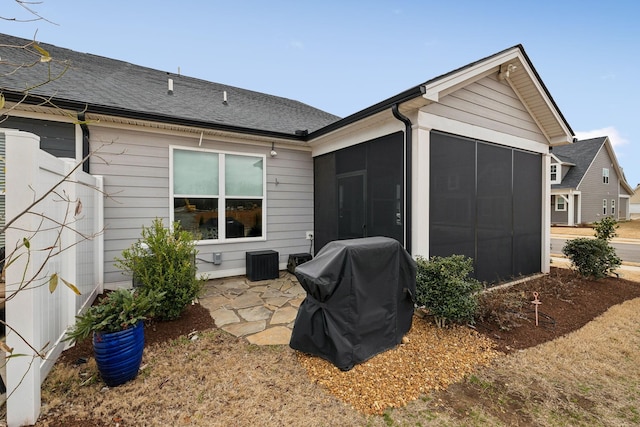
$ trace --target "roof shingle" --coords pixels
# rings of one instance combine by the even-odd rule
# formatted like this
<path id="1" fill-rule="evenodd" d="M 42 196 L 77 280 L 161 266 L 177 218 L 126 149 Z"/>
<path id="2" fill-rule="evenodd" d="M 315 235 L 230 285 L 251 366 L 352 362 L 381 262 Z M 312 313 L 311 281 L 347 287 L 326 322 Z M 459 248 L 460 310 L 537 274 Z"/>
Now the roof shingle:
<path id="1" fill-rule="evenodd" d="M 242 128 L 294 135 L 296 130 L 307 130 L 311 132 L 338 120 L 339 117 L 294 100 L 135 65 L 130 63 L 86 53 L 82 53 L 44 43 L 38 44 L 49 53 L 54 60 L 47 63 L 39 62 L 39 55 L 34 48 L 20 49 L 14 47 L 27 45 L 31 41 L 0 33 L 0 90 L 23 92 L 27 87 L 47 80 L 50 66 L 54 76 L 64 71 L 62 78 L 32 89 L 31 93 L 67 101 L 85 103 L 90 107 L 106 107 L 113 110 L 141 113 L 154 117 L 165 117 Z M 173 78 L 173 95 L 168 94 L 168 81 Z M 223 93 L 226 92 L 228 103 L 223 103 Z M 63 61 L 68 61 L 69 67 L 66 71 Z M 29 68 L 23 64 L 34 64 Z"/>

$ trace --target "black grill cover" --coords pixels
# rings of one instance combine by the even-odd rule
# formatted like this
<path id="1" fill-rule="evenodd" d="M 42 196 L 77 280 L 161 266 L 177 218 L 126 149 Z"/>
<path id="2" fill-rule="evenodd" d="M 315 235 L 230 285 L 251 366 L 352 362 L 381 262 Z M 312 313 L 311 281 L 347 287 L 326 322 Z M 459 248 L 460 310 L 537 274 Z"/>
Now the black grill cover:
<path id="1" fill-rule="evenodd" d="M 321 249 L 315 258 L 297 267 L 294 272 L 307 294 L 298 311 L 289 346 L 303 352 L 319 356 L 329 361 L 342 370 L 347 370 L 379 353 L 398 345 L 411 327 L 414 305 L 416 267 L 413 259 L 396 240 L 384 237 L 372 237 L 331 242 Z"/>

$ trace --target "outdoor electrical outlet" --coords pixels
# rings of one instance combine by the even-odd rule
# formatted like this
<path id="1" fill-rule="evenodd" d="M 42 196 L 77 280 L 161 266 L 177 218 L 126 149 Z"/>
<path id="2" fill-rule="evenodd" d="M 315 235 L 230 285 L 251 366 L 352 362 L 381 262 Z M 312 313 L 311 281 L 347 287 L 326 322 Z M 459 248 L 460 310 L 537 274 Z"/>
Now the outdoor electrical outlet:
<path id="1" fill-rule="evenodd" d="M 313 240 L 314 238 L 313 232 L 311 231 L 307 231 L 306 234 L 306 239 L 309 240 Z"/>

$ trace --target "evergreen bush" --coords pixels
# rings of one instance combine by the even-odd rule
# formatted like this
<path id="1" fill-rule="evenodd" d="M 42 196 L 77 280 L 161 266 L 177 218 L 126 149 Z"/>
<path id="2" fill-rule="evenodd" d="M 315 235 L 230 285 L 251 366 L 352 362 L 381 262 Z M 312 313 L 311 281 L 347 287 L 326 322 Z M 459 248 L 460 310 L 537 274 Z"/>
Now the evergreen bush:
<path id="1" fill-rule="evenodd" d="M 597 239 L 608 241 L 617 236 L 617 234 L 615 230 L 619 227 L 617 221 L 612 217 L 608 216 L 603 218 L 599 221 L 595 222 L 595 235 Z"/>
<path id="2" fill-rule="evenodd" d="M 447 257 L 433 257 L 428 260 L 419 256 L 417 262 L 416 285 L 416 301 L 419 306 L 423 306 L 434 316 L 436 324 L 440 327 L 444 327 L 447 322 L 463 323 L 468 322 L 473 322 L 475 313 L 478 307 L 478 294 L 482 287 L 481 283 L 468 275 L 473 271 L 472 259 L 461 255 L 454 255 Z"/>
<path id="3" fill-rule="evenodd" d="M 179 222 L 175 222 L 170 229 L 164 227 L 161 219 L 156 218 L 150 227 L 143 227 L 141 239 L 129 248 L 124 250 L 121 258 L 116 258 L 116 266 L 133 275 L 134 281 L 140 288 L 141 292 L 156 292 L 164 294 L 160 307 L 157 311 L 157 317 L 163 320 L 170 320 L 177 319 L 188 305 L 198 296 L 202 288 L 202 281 L 196 278 L 195 257 L 197 253 L 195 249 L 194 236 L 189 232 L 182 229 Z"/>
<path id="4" fill-rule="evenodd" d="M 570 259 L 573 265 L 583 277 L 591 277 L 598 279 L 605 277 L 612 273 L 620 266 L 621 262 L 620 258 L 616 254 L 615 249 L 608 244 L 607 240 L 598 238 L 594 239 L 586 238 L 579 238 L 567 241 L 561 252 Z"/>

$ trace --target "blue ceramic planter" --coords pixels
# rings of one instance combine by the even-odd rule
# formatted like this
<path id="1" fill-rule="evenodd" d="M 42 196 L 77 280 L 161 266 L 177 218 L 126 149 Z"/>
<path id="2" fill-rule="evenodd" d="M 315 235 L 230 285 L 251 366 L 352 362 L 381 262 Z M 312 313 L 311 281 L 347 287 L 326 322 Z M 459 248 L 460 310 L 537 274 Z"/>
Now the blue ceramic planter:
<path id="1" fill-rule="evenodd" d="M 134 327 L 122 331 L 110 333 L 104 333 L 96 332 L 93 336 L 93 340 L 94 354 L 101 377 L 106 384 L 111 387 L 122 384 L 136 377 L 141 363 L 144 346 L 144 331 L 142 322 L 138 322 Z"/>

